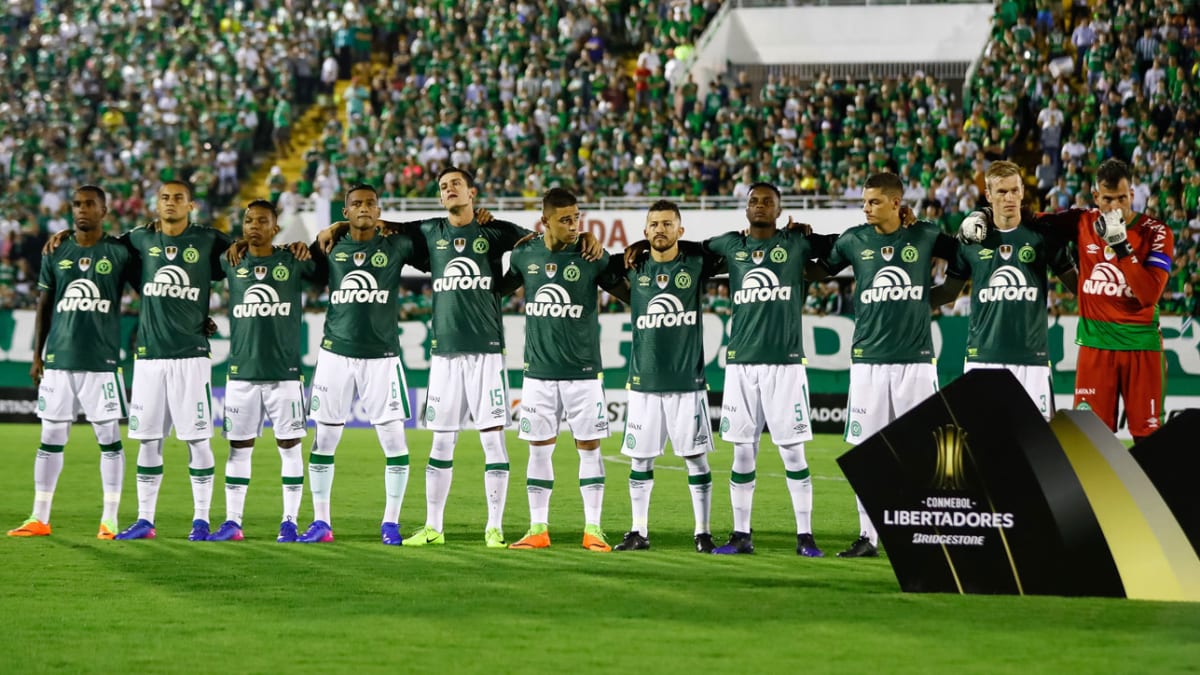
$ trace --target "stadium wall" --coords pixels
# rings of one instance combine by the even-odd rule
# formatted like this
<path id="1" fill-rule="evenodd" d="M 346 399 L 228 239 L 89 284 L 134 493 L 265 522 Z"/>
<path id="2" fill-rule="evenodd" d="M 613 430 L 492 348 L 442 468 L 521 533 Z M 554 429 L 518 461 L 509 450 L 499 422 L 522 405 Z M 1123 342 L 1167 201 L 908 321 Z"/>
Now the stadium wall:
<path id="1" fill-rule="evenodd" d="M 841 428 L 839 413 L 848 385 L 853 319 L 845 316 L 805 316 L 804 321 L 804 343 L 808 361 L 810 390 L 814 395 L 814 409 L 821 408 L 825 430 Z M 32 419 L 31 402 L 37 397 L 28 376 L 32 356 L 35 312 L 26 310 L 0 312 L 0 420 Z M 1200 327 L 1193 325 L 1180 333 L 1183 316 L 1165 316 L 1161 318 L 1168 367 L 1166 413 L 1189 407 L 1200 407 Z M 601 348 L 606 386 L 610 389 L 610 413 L 624 420 L 624 387 L 632 336 L 628 313 L 600 314 Z M 1074 340 L 1078 316 L 1048 318 L 1049 340 L 1057 404 L 1069 407 L 1073 390 L 1077 349 Z M 430 361 L 428 324 L 422 321 L 399 321 L 401 353 L 414 401 L 423 406 Z M 944 385 L 962 374 L 968 321 L 966 317 L 940 317 L 933 322 L 934 351 L 938 356 L 939 379 Z M 706 312 L 702 319 L 707 380 L 713 394 L 723 391 L 725 358 L 723 346 L 727 343 L 730 318 Z M 504 315 L 506 344 L 510 347 L 506 357 L 515 399 L 522 385 L 524 316 Z M 310 382 L 323 331 L 324 314 L 319 312 L 305 312 L 301 332 L 303 363 L 306 379 Z M 218 397 L 226 379 L 226 363 L 230 349 L 228 318 L 217 314 L 218 335 L 212 339 L 213 372 L 212 379 Z M 127 384 L 131 379 L 133 362 L 128 348 L 137 317 L 122 318 L 123 368 Z"/>

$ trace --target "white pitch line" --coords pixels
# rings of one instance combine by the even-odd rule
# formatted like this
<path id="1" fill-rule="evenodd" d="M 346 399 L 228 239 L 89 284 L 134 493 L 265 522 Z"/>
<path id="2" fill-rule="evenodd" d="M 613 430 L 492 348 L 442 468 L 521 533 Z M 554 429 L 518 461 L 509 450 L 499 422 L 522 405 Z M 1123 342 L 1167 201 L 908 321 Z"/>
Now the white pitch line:
<path id="1" fill-rule="evenodd" d="M 603 459 L 608 462 L 625 465 L 631 465 L 630 459 L 623 455 L 603 455 Z M 830 476 L 811 474 L 812 479 L 821 480 L 847 482 L 845 477 L 841 476 Z M 661 470 L 686 471 L 686 467 L 656 465 L 654 470 Z M 773 478 L 786 478 L 785 474 L 768 473 L 756 472 L 758 476 Z"/>

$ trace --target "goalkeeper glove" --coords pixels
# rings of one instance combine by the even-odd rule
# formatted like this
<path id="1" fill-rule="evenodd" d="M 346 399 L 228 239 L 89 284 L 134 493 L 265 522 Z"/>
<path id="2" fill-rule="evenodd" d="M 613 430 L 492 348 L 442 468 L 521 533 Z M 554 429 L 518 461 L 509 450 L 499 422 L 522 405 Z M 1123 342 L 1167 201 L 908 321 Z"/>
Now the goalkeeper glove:
<path id="1" fill-rule="evenodd" d="M 985 213 L 981 211 L 973 211 L 963 220 L 958 231 L 958 239 L 965 244 L 975 244 L 980 243 L 986 238 L 989 227 L 988 219 Z"/>
<path id="2" fill-rule="evenodd" d="M 1127 238 L 1127 229 L 1123 215 L 1120 209 L 1114 209 L 1100 215 L 1095 224 L 1096 232 L 1113 250 L 1118 258 L 1124 258 L 1132 254 L 1132 248 Z"/>

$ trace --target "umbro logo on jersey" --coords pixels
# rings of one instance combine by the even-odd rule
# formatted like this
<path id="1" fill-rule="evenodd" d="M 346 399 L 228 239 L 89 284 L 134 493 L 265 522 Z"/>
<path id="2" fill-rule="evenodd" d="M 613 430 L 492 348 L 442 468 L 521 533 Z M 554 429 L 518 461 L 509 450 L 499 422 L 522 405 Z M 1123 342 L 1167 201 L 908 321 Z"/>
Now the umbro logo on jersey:
<path id="1" fill-rule="evenodd" d="M 892 266 L 881 268 L 875 275 L 870 287 L 862 290 L 860 294 L 860 301 L 864 304 L 892 301 L 922 301 L 924 292 L 924 287 L 913 285 L 910 277 L 904 269 Z"/>
<path id="2" fill-rule="evenodd" d="M 562 287 L 556 284 L 546 284 L 539 288 L 531 301 L 525 304 L 525 315 L 535 317 L 566 318 L 581 318 L 583 310 L 583 305 L 572 304 L 569 293 Z"/>
<path id="3" fill-rule="evenodd" d="M 482 275 L 478 264 L 470 258 L 460 257 L 452 260 L 445 266 L 442 278 L 433 280 L 433 289 L 434 293 L 452 291 L 483 290 L 492 290 L 492 277 Z M 462 243 L 465 247 L 465 238 Z M 459 240 L 455 239 L 456 245 Z"/>
<path id="4" fill-rule="evenodd" d="M 781 286 L 778 276 L 771 269 L 757 268 L 746 273 L 742 279 L 741 288 L 734 293 L 733 300 L 734 304 L 743 304 L 759 302 L 788 301 L 792 299 L 792 288 L 788 286 Z M 754 253 L 762 253 L 760 250 Z"/>
<path id="5" fill-rule="evenodd" d="M 267 284 L 255 284 L 247 288 L 243 296 L 242 303 L 235 305 L 232 309 L 232 317 L 239 318 L 290 316 L 292 303 L 288 302 L 281 302 L 276 290 Z"/>
<path id="6" fill-rule="evenodd" d="M 1124 275 L 1118 267 L 1112 263 L 1102 262 L 1094 266 L 1088 279 L 1083 282 L 1083 293 L 1091 295 L 1099 295 L 1107 297 L 1133 297 L 1133 293 L 1127 284 Z"/>
<path id="7" fill-rule="evenodd" d="M 680 326 L 694 326 L 697 322 L 697 311 L 685 311 L 684 305 L 680 299 L 672 295 L 663 293 L 651 298 L 647 306 L 646 314 L 638 317 L 636 321 L 636 329 L 645 329 L 664 328 Z"/>
<path id="8" fill-rule="evenodd" d="M 1018 269 L 1011 266 L 1002 266 L 993 272 L 988 279 L 987 286 L 979 289 L 978 298 L 981 303 L 1004 301 L 1023 301 L 1038 302 L 1038 287 L 1027 285 L 1024 274 Z M 1010 246 L 1009 252 L 1010 256 L 1012 251 Z"/>
<path id="9" fill-rule="evenodd" d="M 352 270 L 342 279 L 338 290 L 334 291 L 330 294 L 330 304 L 341 304 L 358 303 L 362 304 L 371 303 L 385 304 L 389 302 L 390 291 L 386 290 L 379 290 L 377 282 L 373 276 L 362 270 Z"/>
<path id="10" fill-rule="evenodd" d="M 198 301 L 201 289 L 190 286 L 190 280 L 188 274 L 181 267 L 169 265 L 158 270 L 152 281 L 144 284 L 141 295 L 149 297 L 163 297 Z"/>
<path id="11" fill-rule="evenodd" d="M 56 312 L 78 311 L 108 313 L 112 307 L 112 300 L 102 299 L 98 286 L 90 280 L 84 279 L 78 279 L 69 283 L 56 307 Z"/>

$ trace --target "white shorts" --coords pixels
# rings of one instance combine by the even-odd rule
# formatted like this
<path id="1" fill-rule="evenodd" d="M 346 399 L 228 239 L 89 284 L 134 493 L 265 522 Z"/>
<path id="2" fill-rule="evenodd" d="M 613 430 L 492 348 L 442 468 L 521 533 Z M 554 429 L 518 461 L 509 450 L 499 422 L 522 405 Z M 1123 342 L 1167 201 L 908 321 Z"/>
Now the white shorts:
<path id="1" fill-rule="evenodd" d="M 311 417 L 319 423 L 335 425 L 344 424 L 349 416 L 356 391 L 371 425 L 410 419 L 411 407 L 404 371 L 398 356 L 367 359 L 346 357 L 321 349 L 318 355 L 309 408 Z"/>
<path id="2" fill-rule="evenodd" d="M 472 353 L 447 356 L 432 355 L 429 373 L 429 383 L 425 414 L 426 428 L 436 431 L 457 431 L 472 428 L 480 430 L 507 426 L 509 422 L 509 403 L 506 373 L 503 354 Z"/>
<path id="3" fill-rule="evenodd" d="M 720 431 L 724 440 L 733 443 L 753 443 L 759 439 L 765 424 L 769 427 L 773 442 L 778 446 L 807 442 L 813 439 L 811 422 L 806 369 L 803 364 L 747 364 L 726 366 Z"/>
<path id="4" fill-rule="evenodd" d="M 628 398 L 626 427 L 621 453 L 635 458 L 652 458 L 662 455 L 668 438 L 671 442 L 675 456 L 686 457 L 713 451 L 713 444 L 706 391 L 658 393 L 639 392 L 630 390 Z"/>
<path id="5" fill-rule="evenodd" d="M 1006 369 L 1015 376 L 1037 407 L 1040 413 L 1048 420 L 1052 418 L 1055 411 L 1054 398 L 1052 388 L 1052 377 L 1049 365 L 1024 365 L 972 362 L 967 361 L 964 366 L 964 373 L 977 369 Z"/>
<path id="6" fill-rule="evenodd" d="M 521 396 L 520 429 L 519 436 L 522 440 L 541 441 L 552 439 L 558 435 L 561 421 L 565 419 L 575 441 L 588 441 L 601 439 L 609 437 L 609 426 L 603 384 L 600 379 L 574 380 L 544 380 L 525 377 Z"/>
<path id="7" fill-rule="evenodd" d="M 81 412 L 88 421 L 95 423 L 121 419 L 128 415 L 123 380 L 120 372 L 73 371 L 47 368 L 39 385 L 37 414 L 42 420 L 60 422 L 73 422 Z"/>
<path id="8" fill-rule="evenodd" d="M 129 419 L 129 438 L 141 440 L 156 440 L 166 438 L 173 425 L 177 439 L 184 441 L 210 439 L 212 435 L 211 359 L 207 357 L 173 359 L 148 359 L 135 361 Z"/>
<path id="9" fill-rule="evenodd" d="M 850 443 L 856 445 L 876 433 L 938 391 L 937 369 L 932 363 L 902 364 L 868 364 L 856 363 L 851 365 L 845 440 Z"/>
<path id="10" fill-rule="evenodd" d="M 281 381 L 251 381 L 231 379 L 227 381 L 224 406 L 224 434 L 227 439 L 234 441 L 252 440 L 261 436 L 264 419 L 269 419 L 273 427 L 275 440 L 302 439 L 306 433 L 305 403 L 302 384 L 299 380 Z"/>

